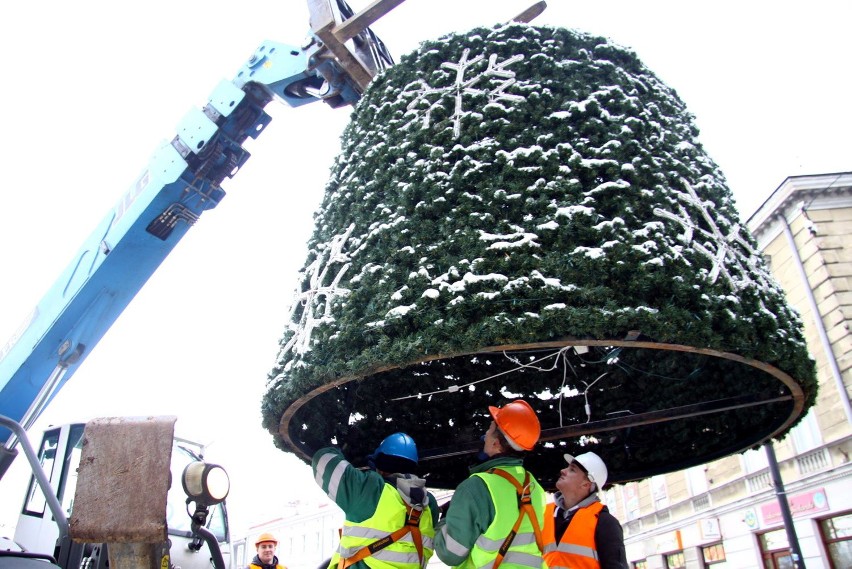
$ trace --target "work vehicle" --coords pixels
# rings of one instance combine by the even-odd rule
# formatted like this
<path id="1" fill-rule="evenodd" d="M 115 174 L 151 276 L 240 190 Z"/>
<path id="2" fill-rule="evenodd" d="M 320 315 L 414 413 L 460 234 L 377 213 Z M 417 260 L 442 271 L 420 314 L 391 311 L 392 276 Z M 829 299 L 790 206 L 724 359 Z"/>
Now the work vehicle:
<path id="1" fill-rule="evenodd" d="M 321 100 L 334 109 L 355 103 L 374 75 L 394 63 L 389 52 L 369 26 L 405 0 L 376 0 L 359 13 L 354 13 L 344 0 L 308 0 L 311 40 L 300 46 L 265 41 L 230 81 L 219 83 L 202 109 L 192 109 L 178 126 L 176 135 L 153 154 L 142 173 L 85 241 L 76 256 L 0 352 L 0 442 L 0 479 L 9 468 L 26 433 L 153 274 L 203 212 L 216 207 L 225 195 L 222 182 L 234 176 L 250 157 L 242 143 L 258 137 L 272 120 L 264 109 L 273 100 L 294 108 Z M 45 468 L 75 455 L 80 436 L 76 426 L 67 425 L 46 432 L 39 460 L 30 460 L 36 480 L 43 477 Z M 60 566 L 74 569 L 76 560 L 66 552 L 70 541 L 63 527 L 33 530 L 23 516 L 19 533 L 35 532 L 31 551 L 54 557 Z M 66 468 L 59 479 L 46 478 L 45 488 L 52 483 L 54 494 L 43 497 L 58 525 L 77 494 L 70 494 L 75 469 Z M 24 504 L 24 513 L 40 510 L 48 518 L 33 482 Z M 199 536 L 210 544 L 205 535 L 206 526 L 191 515 L 190 540 L 198 545 Z M 170 529 L 186 528 L 186 520 L 168 517 Z M 517 21 L 529 21 L 545 4 L 539 1 L 537 10 L 517 16 Z M 226 509 L 221 507 L 221 524 L 227 529 Z M 5 559 L 0 555 L 0 568 L 5 569 Z"/>
<path id="2" fill-rule="evenodd" d="M 320 100 L 335 108 L 355 103 L 373 75 L 393 62 L 384 45 L 367 26 L 404 0 L 378 0 L 356 16 L 343 0 L 308 0 L 313 41 L 302 47 L 265 41 L 231 81 L 222 81 L 214 90 L 205 108 L 191 110 L 178 126 L 176 136 L 156 150 L 138 179 L 103 219 L 62 274 L 0 352 L 0 412 L 28 429 L 86 358 L 145 283 L 204 211 L 215 208 L 225 195 L 221 182 L 234 176 L 250 157 L 242 145 L 248 138 L 257 138 L 272 119 L 263 109 L 274 100 L 296 107 Z M 14 456 L 15 436 L 0 427 L 0 440 L 9 439 L 0 450 L 0 475 L 6 470 Z"/>
<path id="3" fill-rule="evenodd" d="M 356 15 L 344 0 L 308 0 L 312 40 L 301 47 L 265 41 L 231 80 L 217 85 L 203 110 L 193 109 L 178 126 L 176 136 L 154 152 L 144 171 L 84 243 L 80 251 L 0 352 L 0 440 L 7 441 L 0 449 L 0 479 L 24 445 L 26 433 L 166 257 L 204 211 L 214 208 L 224 198 L 223 181 L 234 176 L 250 157 L 241 144 L 260 135 L 271 120 L 263 108 L 273 100 L 295 107 L 320 100 L 335 108 L 355 103 L 375 73 L 394 63 L 382 42 L 367 27 L 404 0 L 378 0 Z M 82 489 L 74 484 L 81 453 L 82 425 L 66 425 L 46 431 L 39 454 L 30 460 L 34 473 L 16 531 L 16 541 L 33 554 L 51 557 L 62 567 L 76 567 L 84 556 L 88 563 L 98 563 L 92 547 L 73 553 L 67 525 L 62 522 Z M 193 566 L 193 559 L 174 546 L 178 537 L 197 550 L 203 540 L 214 546 L 205 533 L 227 542 L 227 514 L 223 504 L 201 518 L 183 514 L 183 498 L 169 498 L 168 528 L 173 543 L 172 564 L 185 568 Z M 184 441 L 174 440 L 173 470 L 200 456 Z M 8 552 L 0 558 L 0 567 L 18 567 L 29 559 Z M 97 480 L 86 483 L 100 487 L 107 481 Z M 46 496 L 39 487 L 53 488 Z"/>
<path id="4" fill-rule="evenodd" d="M 229 490 L 229 481 L 223 467 L 203 462 L 203 445 L 173 436 L 174 417 L 136 418 L 113 418 L 51 428 L 46 431 L 39 452 L 34 451 L 24 430 L 9 418 L 0 416 L 0 424 L 16 434 L 33 472 L 13 539 L 0 548 L 0 569 L 38 569 L 48 563 L 65 568 L 104 569 L 112 559 L 113 566 L 166 565 L 188 568 L 203 568 L 212 563 L 216 569 L 226 569 L 230 540 L 225 501 Z M 76 500 L 81 500 L 84 513 L 106 512 L 90 519 L 69 521 Z M 140 512 L 127 505 L 140 500 L 145 504 Z M 150 544 L 156 547 L 139 550 L 138 545 Z M 78 492 L 78 477 L 85 491 Z M 210 552 L 199 553 L 205 543 Z M 117 560 L 110 548 L 120 551 Z M 121 535 L 134 537 L 122 540 Z M 181 480 L 180 486 L 171 482 Z"/>

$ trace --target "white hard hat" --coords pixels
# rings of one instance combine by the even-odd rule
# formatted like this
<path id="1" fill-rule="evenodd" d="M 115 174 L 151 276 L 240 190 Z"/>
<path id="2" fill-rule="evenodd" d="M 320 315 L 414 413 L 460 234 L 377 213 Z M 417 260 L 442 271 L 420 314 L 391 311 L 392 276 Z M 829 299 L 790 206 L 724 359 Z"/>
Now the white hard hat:
<path id="1" fill-rule="evenodd" d="M 569 465 L 574 462 L 578 463 L 586 472 L 587 476 L 595 485 L 597 490 L 601 490 L 607 481 L 608 473 L 607 467 L 599 456 L 592 452 L 586 452 L 575 457 L 569 454 L 565 454 L 564 458 Z"/>

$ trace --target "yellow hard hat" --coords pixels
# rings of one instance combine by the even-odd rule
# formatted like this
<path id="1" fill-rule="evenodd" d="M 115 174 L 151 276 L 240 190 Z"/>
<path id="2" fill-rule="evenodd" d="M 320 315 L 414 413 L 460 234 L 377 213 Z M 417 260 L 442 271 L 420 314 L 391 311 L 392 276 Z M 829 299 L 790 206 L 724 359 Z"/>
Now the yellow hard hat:
<path id="1" fill-rule="evenodd" d="M 277 546 L 278 541 L 274 535 L 270 533 L 266 532 L 261 534 L 256 540 L 255 544 L 256 548 L 261 542 L 272 542 Z"/>

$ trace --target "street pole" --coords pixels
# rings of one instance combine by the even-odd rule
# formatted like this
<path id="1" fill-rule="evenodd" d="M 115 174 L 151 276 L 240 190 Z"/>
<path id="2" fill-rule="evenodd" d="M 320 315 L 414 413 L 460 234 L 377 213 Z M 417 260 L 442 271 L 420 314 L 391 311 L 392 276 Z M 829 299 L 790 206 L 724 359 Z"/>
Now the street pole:
<path id="1" fill-rule="evenodd" d="M 766 442 L 764 446 L 768 459 L 770 472 L 774 489 L 779 503 L 788 541 L 792 554 L 792 558 L 795 569 L 806 569 L 794 526 L 791 512 L 784 487 L 773 446 L 771 442 Z"/>

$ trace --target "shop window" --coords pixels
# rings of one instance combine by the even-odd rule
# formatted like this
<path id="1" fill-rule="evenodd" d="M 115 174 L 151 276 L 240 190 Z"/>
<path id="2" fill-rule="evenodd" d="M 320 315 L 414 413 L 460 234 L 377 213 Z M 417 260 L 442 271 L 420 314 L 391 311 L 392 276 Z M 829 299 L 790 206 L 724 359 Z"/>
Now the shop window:
<path id="1" fill-rule="evenodd" d="M 706 565 L 726 561 L 725 551 L 722 543 L 717 543 L 712 545 L 704 546 L 701 548 L 704 561 Z"/>
<path id="2" fill-rule="evenodd" d="M 844 514 L 819 521 L 823 541 L 829 554 L 832 569 L 836 569 L 852 567 L 852 511 Z"/>
<path id="3" fill-rule="evenodd" d="M 667 569 L 686 569 L 685 557 L 683 551 L 680 551 L 664 555 L 664 559 L 666 564 Z"/>
<path id="4" fill-rule="evenodd" d="M 788 543 L 785 529 L 782 528 L 758 535 L 764 569 L 793 569 L 794 565 L 790 548 Z"/>

